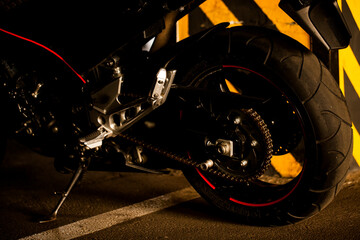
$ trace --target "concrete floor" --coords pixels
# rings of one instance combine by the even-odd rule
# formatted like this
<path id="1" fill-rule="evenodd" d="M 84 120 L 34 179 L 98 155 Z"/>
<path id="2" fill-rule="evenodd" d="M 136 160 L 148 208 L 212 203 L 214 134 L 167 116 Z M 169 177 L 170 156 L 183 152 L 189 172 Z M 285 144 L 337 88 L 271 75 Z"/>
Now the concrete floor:
<path id="1" fill-rule="evenodd" d="M 6 157 L 0 169 L 0 239 L 17 239 L 52 229 L 56 230 L 66 225 L 94 216 L 160 196 L 189 187 L 184 177 L 176 171 L 170 175 L 94 172 L 89 172 L 86 176 L 81 185 L 76 187 L 60 211 L 57 221 L 44 224 L 40 224 L 33 221 L 35 217 L 50 211 L 59 198 L 51 194 L 55 190 L 61 190 L 66 185 L 71 175 L 63 175 L 56 172 L 52 166 L 52 159 L 38 155 L 19 145 L 13 143 L 9 145 Z M 192 200 L 137 218 L 133 218 L 91 234 L 81 236 L 76 239 L 360 239 L 360 171 L 355 169 L 348 177 L 340 194 L 325 210 L 312 218 L 294 225 L 278 227 L 260 227 L 241 224 L 229 219 L 217 211 L 200 197 L 196 197 Z"/>

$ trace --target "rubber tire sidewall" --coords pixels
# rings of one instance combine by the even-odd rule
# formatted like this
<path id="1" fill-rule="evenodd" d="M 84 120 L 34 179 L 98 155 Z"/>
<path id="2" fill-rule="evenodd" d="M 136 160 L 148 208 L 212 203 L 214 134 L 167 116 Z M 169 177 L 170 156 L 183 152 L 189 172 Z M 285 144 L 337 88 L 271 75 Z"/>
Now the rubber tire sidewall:
<path id="1" fill-rule="evenodd" d="M 280 224 L 293 223 L 312 216 L 324 208 L 332 201 L 339 191 L 347 173 L 352 157 L 352 137 L 351 122 L 345 100 L 335 81 L 330 73 L 320 61 L 309 51 L 299 43 L 275 31 L 254 27 L 242 27 L 229 29 L 202 45 L 193 60 L 183 64 L 186 70 L 179 74 L 183 78 L 179 81 L 186 85 L 191 82 L 191 76 L 197 75 L 198 69 L 204 68 L 208 64 L 214 63 L 214 59 L 220 64 L 232 62 L 236 64 L 247 62 L 247 68 L 250 62 L 257 68 L 261 68 L 269 70 L 282 79 L 283 86 L 292 90 L 298 99 L 304 111 L 303 116 L 307 131 L 311 128 L 314 147 L 314 156 L 308 161 L 299 185 L 291 195 L 279 203 L 266 207 L 250 207 L 234 203 L 221 197 L 214 191 L 208 185 L 193 168 L 185 169 L 184 174 L 197 191 L 206 199 L 221 209 L 240 216 L 243 221 L 268 224 Z M 222 48 L 215 47 L 225 43 L 229 38 L 227 52 L 221 52 Z M 218 49 L 212 52 L 208 49 Z"/>

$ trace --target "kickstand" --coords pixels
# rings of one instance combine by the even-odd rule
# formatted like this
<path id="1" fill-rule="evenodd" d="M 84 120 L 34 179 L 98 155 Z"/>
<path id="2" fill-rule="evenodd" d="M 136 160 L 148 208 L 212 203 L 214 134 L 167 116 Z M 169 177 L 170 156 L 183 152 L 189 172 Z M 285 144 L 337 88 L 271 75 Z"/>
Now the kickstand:
<path id="1" fill-rule="evenodd" d="M 55 208 L 50 215 L 47 216 L 39 220 L 39 223 L 43 223 L 50 222 L 56 220 L 57 214 L 60 208 L 66 199 L 70 192 L 77 182 L 82 173 L 86 168 L 86 164 L 82 163 L 81 163 L 72 177 L 65 191 L 66 192 L 61 193 L 62 196 Z"/>

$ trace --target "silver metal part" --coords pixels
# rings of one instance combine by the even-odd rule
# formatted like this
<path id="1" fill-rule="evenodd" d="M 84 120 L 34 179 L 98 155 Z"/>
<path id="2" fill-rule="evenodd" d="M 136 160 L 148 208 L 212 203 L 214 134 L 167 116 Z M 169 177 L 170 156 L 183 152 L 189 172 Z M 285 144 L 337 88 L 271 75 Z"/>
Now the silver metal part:
<path id="1" fill-rule="evenodd" d="M 210 159 L 200 164 L 200 169 L 204 171 L 206 171 L 210 168 L 213 167 L 214 163 L 213 160 Z"/>
<path id="2" fill-rule="evenodd" d="M 36 98 L 38 97 L 39 92 L 41 88 L 44 84 L 40 83 L 38 83 L 36 89 L 32 94 L 33 97 Z"/>
<path id="3" fill-rule="evenodd" d="M 146 97 L 140 97 L 129 103 L 125 104 L 120 103 L 119 97 L 123 80 L 120 68 L 115 68 L 113 77 L 117 79 L 91 95 L 94 101 L 93 108 L 94 109 L 91 113 L 91 117 L 93 122 L 101 125 L 97 131 L 79 140 L 91 149 L 102 145 L 102 141 L 107 137 L 115 136 L 128 128 L 158 107 L 162 105 L 166 100 L 168 95 L 176 73 L 176 70 L 168 71 L 164 68 L 161 68 L 158 72 L 156 78 L 156 82 L 150 96 Z"/>
<path id="4" fill-rule="evenodd" d="M 246 167 L 248 164 L 248 160 L 245 159 L 241 161 L 240 164 L 241 167 Z"/>
<path id="5" fill-rule="evenodd" d="M 176 70 L 168 71 L 167 72 L 165 68 L 161 68 L 158 72 L 157 75 L 157 79 L 153 90 L 151 94 L 152 101 L 152 105 L 156 108 L 163 104 L 165 102 L 168 95 L 176 73 Z"/>
<path id="6" fill-rule="evenodd" d="M 240 117 L 236 117 L 234 120 L 234 124 L 239 125 L 241 122 L 241 118 Z"/>
<path id="7" fill-rule="evenodd" d="M 111 105 L 113 108 L 106 114 L 102 111 L 98 111 L 94 107 L 94 109 L 91 113 L 92 121 L 97 124 L 101 125 L 99 129 L 92 135 L 96 135 L 100 131 L 106 131 L 108 134 L 105 135 L 105 137 L 116 136 L 116 134 L 121 132 L 125 130 L 131 126 L 136 122 L 151 112 L 153 108 L 149 99 L 147 98 L 139 98 L 127 104 L 122 105 L 119 103 Z M 98 140 L 94 139 L 96 141 L 100 144 L 101 137 L 96 136 Z"/>
<path id="8" fill-rule="evenodd" d="M 143 44 L 142 50 L 148 52 L 150 51 L 152 46 L 153 46 L 155 39 L 155 37 L 151 38 L 144 46 Z"/>
<path id="9" fill-rule="evenodd" d="M 136 154 L 137 158 L 136 162 L 141 164 L 145 163 L 145 160 L 142 155 L 143 149 L 141 146 L 136 146 L 135 151 L 136 149 Z"/>
<path id="10" fill-rule="evenodd" d="M 230 157 L 233 157 L 233 141 L 230 140 L 218 139 L 215 144 L 217 147 L 218 152 L 223 155 Z"/>
<path id="11" fill-rule="evenodd" d="M 102 141 L 107 137 L 111 135 L 113 132 L 101 126 L 102 127 L 99 127 L 97 131 L 81 139 L 80 138 L 80 142 L 84 143 L 85 145 L 91 149 L 98 147 L 99 147 L 102 145 Z"/>
<path id="12" fill-rule="evenodd" d="M 86 169 L 86 165 L 85 164 L 81 164 L 77 169 L 70 181 L 69 184 L 63 193 L 61 193 L 61 197 L 58 202 L 51 214 L 42 219 L 39 220 L 39 223 L 45 223 L 50 222 L 56 220 L 57 215 L 59 210 L 70 193 L 70 192 L 78 181 L 80 177 L 85 170 Z"/>
<path id="13" fill-rule="evenodd" d="M 205 146 L 206 145 L 207 147 L 211 147 L 216 145 L 214 144 L 210 141 L 210 140 L 206 140 Z"/>
<path id="14" fill-rule="evenodd" d="M 161 95 L 163 88 L 164 88 L 167 77 L 167 73 L 165 69 L 163 68 L 162 68 L 158 71 L 157 76 L 157 80 L 155 84 L 155 86 L 152 93 L 151 97 L 156 98 L 157 98 Z"/>
<path id="15" fill-rule="evenodd" d="M 122 82 L 122 77 L 120 76 L 114 81 L 104 87 L 99 91 L 92 95 L 92 97 L 94 101 L 93 108 L 99 112 L 103 114 L 107 114 L 120 105 L 120 103 L 118 100 L 118 96 L 120 95 Z M 117 73 L 115 74 L 121 74 L 119 73 L 121 72 Z"/>
<path id="16" fill-rule="evenodd" d="M 256 147 L 258 144 L 259 143 L 255 140 L 253 140 L 250 145 L 253 147 Z"/>

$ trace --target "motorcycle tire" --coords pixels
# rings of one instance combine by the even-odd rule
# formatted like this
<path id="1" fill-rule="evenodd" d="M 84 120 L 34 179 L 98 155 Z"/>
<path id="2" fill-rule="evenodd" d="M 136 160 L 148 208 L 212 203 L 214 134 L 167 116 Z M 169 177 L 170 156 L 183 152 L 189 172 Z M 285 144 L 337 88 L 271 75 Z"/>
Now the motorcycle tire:
<path id="1" fill-rule="evenodd" d="M 229 177 L 225 178 L 199 168 L 189 167 L 183 170 L 185 176 L 193 187 L 208 201 L 222 210 L 236 216 L 238 220 L 261 225 L 281 225 L 294 223 L 312 216 L 322 210 L 332 201 L 339 191 L 348 171 L 352 157 L 352 126 L 345 99 L 331 74 L 316 56 L 298 42 L 276 31 L 254 27 L 237 27 L 227 29 L 215 37 L 209 38 L 193 53 L 191 61 L 183 62 L 183 69 L 178 71 L 177 77 L 181 78 L 179 85 L 239 94 L 267 100 L 262 104 L 256 105 L 250 110 L 263 120 L 271 135 L 273 150 L 271 164 L 265 160 L 267 144 L 257 128 L 257 124 L 246 118 L 243 107 L 234 110 L 234 103 L 230 104 L 223 103 L 223 109 L 213 110 L 208 106 L 211 100 L 199 95 L 197 107 L 181 109 L 181 124 L 186 129 L 190 129 L 189 134 L 183 142 L 189 142 L 186 150 L 190 159 L 211 159 L 219 175 L 225 172 Z M 243 148 L 242 157 L 230 157 L 210 149 L 206 143 L 207 139 L 212 139 L 212 149 L 219 139 L 232 140 L 235 152 Z M 288 161 L 297 169 L 290 175 L 281 175 L 274 165 L 276 157 L 282 166 Z M 235 114 L 239 115 L 245 125 L 238 127 L 231 116 Z M 255 166 L 243 166 L 243 161 L 246 156 L 255 161 Z M 251 142 L 255 138 L 263 150 L 251 148 Z M 243 133 L 234 135 L 231 130 Z M 241 179 L 234 182 L 228 178 Z"/>

